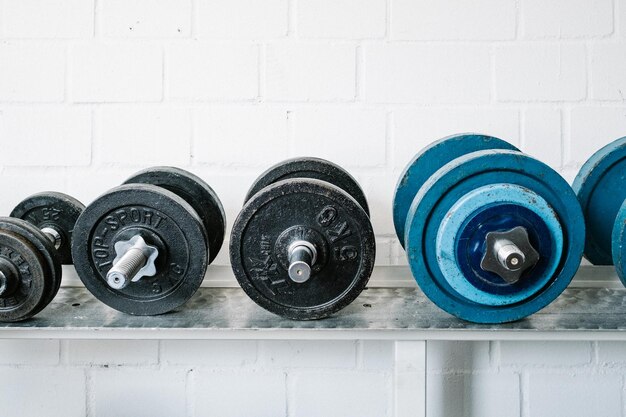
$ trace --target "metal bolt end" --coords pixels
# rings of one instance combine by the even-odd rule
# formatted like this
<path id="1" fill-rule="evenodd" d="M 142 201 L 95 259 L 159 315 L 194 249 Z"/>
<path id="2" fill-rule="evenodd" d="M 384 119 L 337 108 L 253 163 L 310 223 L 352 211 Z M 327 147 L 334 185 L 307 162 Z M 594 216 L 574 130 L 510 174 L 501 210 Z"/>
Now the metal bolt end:
<path id="1" fill-rule="evenodd" d="M 158 249 L 147 244 L 141 236 L 137 235 L 126 241 L 115 242 L 116 259 L 113 262 L 113 266 L 107 274 L 106 279 L 108 285 L 112 288 L 118 290 L 125 288 L 132 282 L 136 282 L 146 276 L 154 276 L 156 273 L 155 261 L 158 256 Z"/>
<path id="2" fill-rule="evenodd" d="M 507 240 L 504 240 L 497 245 L 500 246 L 497 251 L 498 260 L 499 260 L 503 267 L 511 271 L 516 271 L 522 268 L 525 262 L 526 258 L 519 248 L 513 243 Z"/>
<path id="3" fill-rule="evenodd" d="M 1 270 L 0 271 L 0 296 L 2 296 L 6 293 L 8 292 L 8 278 L 5 273 Z"/>
<path id="4" fill-rule="evenodd" d="M 310 278 L 311 274 L 311 267 L 305 262 L 299 261 L 291 263 L 288 272 L 290 277 L 293 281 L 297 283 L 301 283 L 305 282 Z"/>
<path id="5" fill-rule="evenodd" d="M 517 283 L 525 271 L 533 267 L 539 261 L 540 257 L 539 253 L 533 248 L 529 240 L 528 233 L 524 227 L 519 226 L 507 231 L 501 232 L 491 232 L 486 234 L 486 252 L 481 261 L 481 268 L 486 271 L 495 273 L 509 284 Z"/>
<path id="6" fill-rule="evenodd" d="M 11 264 L 7 261 L 1 258 L 0 263 L 0 297 L 10 296 L 19 286 L 19 272 L 15 266 Z"/>
<path id="7" fill-rule="evenodd" d="M 41 230 L 46 236 L 54 245 L 57 250 L 61 247 L 62 243 L 63 243 L 62 236 L 59 231 L 52 227 L 43 227 Z"/>
<path id="8" fill-rule="evenodd" d="M 303 283 L 309 280 L 312 274 L 312 265 L 314 265 L 317 259 L 317 251 L 314 246 L 310 242 L 302 241 L 296 241 L 289 246 L 289 263 L 288 274 L 291 280 L 297 283 Z"/>
<path id="9" fill-rule="evenodd" d="M 118 290 L 125 288 L 130 282 L 125 275 L 119 272 L 116 271 L 107 273 L 107 284 L 112 288 Z"/>

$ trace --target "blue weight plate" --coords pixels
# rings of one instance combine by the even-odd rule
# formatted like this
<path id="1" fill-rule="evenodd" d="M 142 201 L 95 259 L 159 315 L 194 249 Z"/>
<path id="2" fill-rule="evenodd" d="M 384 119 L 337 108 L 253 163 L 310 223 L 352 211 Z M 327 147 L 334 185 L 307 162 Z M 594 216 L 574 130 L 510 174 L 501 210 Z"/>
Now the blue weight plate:
<path id="1" fill-rule="evenodd" d="M 509 183 L 499 183 L 486 185 L 470 191 L 455 203 L 444 217 L 441 225 L 438 229 L 435 254 L 438 266 L 448 284 L 461 296 L 468 300 L 481 304 L 498 306 L 511 305 L 528 299 L 548 283 L 558 267 L 563 251 L 563 233 L 559 220 L 550 206 L 541 196 L 527 188 Z M 531 247 L 540 254 L 539 260 L 524 270 L 518 282 L 505 281 L 499 274 L 482 269 L 482 261 L 487 251 L 487 235 L 492 232 L 506 232 L 521 226 L 526 231 Z"/>
<path id="2" fill-rule="evenodd" d="M 424 293 L 440 308 L 460 318 L 477 323 L 500 323 L 518 320 L 538 311 L 553 301 L 567 286 L 578 269 L 584 246 L 584 220 L 580 206 L 571 188 L 563 178 L 548 166 L 519 152 L 507 150 L 484 150 L 461 156 L 447 164 L 426 181 L 417 194 L 409 210 L 406 225 L 406 250 L 412 273 Z M 528 196 L 534 194 L 540 197 L 551 210 L 560 223 L 556 226 L 539 215 L 525 213 L 534 210 L 531 197 L 527 205 L 519 209 L 497 201 L 490 201 L 486 193 L 485 208 L 477 214 L 468 216 L 467 224 L 471 226 L 473 221 L 484 215 L 486 220 L 480 222 L 488 224 L 496 216 L 503 216 L 496 220 L 508 228 L 517 225 L 544 223 L 528 234 L 542 255 L 551 259 L 544 266 L 538 265 L 528 271 L 519 282 L 520 287 L 503 286 L 502 292 L 488 283 L 489 277 L 465 272 L 461 275 L 470 283 L 481 281 L 484 285 L 480 290 L 489 291 L 504 300 L 510 294 L 510 300 L 502 304 L 493 296 L 491 305 L 475 301 L 481 299 L 468 297 L 453 288 L 438 256 L 438 235 L 446 216 L 460 200 L 478 189 L 495 185 L 501 190 L 506 188 L 506 184 L 513 185 L 519 202 L 519 190 L 528 190 Z M 473 254 L 468 252 L 468 261 L 466 267 L 471 268 Z M 554 246 L 555 235 L 560 241 L 560 246 Z M 524 297 L 519 297 L 516 291 L 525 291 Z M 541 244 L 551 250 L 543 250 Z M 459 262 L 459 270 L 465 267 Z"/>
<path id="3" fill-rule="evenodd" d="M 617 273 L 624 286 L 626 286 L 626 200 L 622 205 L 617 215 L 612 234 L 612 258 L 616 267 Z"/>
<path id="4" fill-rule="evenodd" d="M 446 137 L 433 143 L 419 152 L 407 166 L 399 179 L 393 201 L 393 217 L 396 233 L 403 247 L 405 243 L 405 232 L 404 228 L 408 212 L 415 196 L 423 184 L 438 170 L 452 160 L 472 152 L 494 149 L 519 150 L 506 141 L 490 136 L 472 133 L 464 133 Z"/>
<path id="5" fill-rule="evenodd" d="M 614 223 L 619 210 L 626 198 L 626 188 L 624 184 L 626 177 L 626 136 L 613 142 L 596 152 L 583 166 L 574 181 L 573 188 L 580 202 L 585 217 L 587 234 L 584 255 L 587 260 L 596 265 L 609 265 L 613 264 L 611 244 Z"/>

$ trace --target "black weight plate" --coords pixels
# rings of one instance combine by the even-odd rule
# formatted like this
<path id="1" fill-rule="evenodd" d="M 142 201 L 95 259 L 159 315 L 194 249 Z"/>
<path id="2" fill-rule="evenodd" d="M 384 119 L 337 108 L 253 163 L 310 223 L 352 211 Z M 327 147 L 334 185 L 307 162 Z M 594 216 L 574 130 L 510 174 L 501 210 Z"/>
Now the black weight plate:
<path id="1" fill-rule="evenodd" d="M 11 231 L 0 229 L 0 268 L 7 273 L 2 286 L 6 288 L 7 283 L 12 287 L 9 291 L 0 295 L 0 322 L 15 322 L 25 320 L 37 314 L 46 298 L 46 265 L 39 252 L 25 237 Z"/>
<path id="2" fill-rule="evenodd" d="M 0 217 L 0 230 L 7 230 L 24 237 L 38 250 L 40 256 L 44 259 L 45 263 L 44 273 L 46 297 L 39 308 L 38 312 L 47 306 L 55 297 L 60 287 L 62 278 L 62 265 L 57 250 L 49 239 L 37 227 L 26 221 L 20 219 L 9 217 Z"/>
<path id="3" fill-rule="evenodd" d="M 371 275 L 375 258 L 375 238 L 369 218 L 358 202 L 343 190 L 327 182 L 313 179 L 291 179 L 278 182 L 263 189 L 247 202 L 233 226 L 230 247 L 231 263 L 236 277 L 243 289 L 255 302 L 273 313 L 294 319 L 303 320 L 318 319 L 331 315 L 351 303 L 363 290 Z M 314 239 L 320 259 L 313 267 L 314 274 L 305 283 L 295 283 L 289 278 L 282 251 L 282 236 L 295 231 L 306 240 Z"/>
<path id="4" fill-rule="evenodd" d="M 195 210 L 181 197 L 163 188 L 147 184 L 129 184 L 117 187 L 102 195 L 86 208 L 76 224 L 72 248 L 74 263 L 79 276 L 87 289 L 98 299 L 114 309 L 133 315 L 156 315 L 171 311 L 183 305 L 197 290 L 203 281 L 208 264 L 208 245 L 204 225 Z M 157 272 L 155 276 L 142 278 L 117 291 L 107 285 L 106 276 L 116 256 L 114 246 L 117 241 L 127 240 L 136 235 L 141 235 L 149 244 L 157 247 L 160 251 L 156 261 Z"/>
<path id="5" fill-rule="evenodd" d="M 207 231 L 209 242 L 209 263 L 212 263 L 219 252 L 223 243 L 226 229 L 226 217 L 222 204 L 214 190 L 204 181 L 197 176 L 185 170 L 173 167 L 154 167 L 146 169 L 135 174 L 124 182 L 124 184 L 131 184 L 135 183 L 150 184 L 162 187 L 176 194 L 193 207 L 200 217 Z"/>
<path id="6" fill-rule="evenodd" d="M 81 202 L 70 196 L 62 193 L 54 192 L 44 192 L 30 196 L 18 204 L 9 216 L 25 220 L 41 229 L 48 227 L 55 229 L 61 236 L 61 244 L 58 250 L 60 258 L 62 263 L 67 265 L 72 264 L 71 251 L 71 245 L 72 235 L 75 223 L 85 207 Z"/>
<path id="7" fill-rule="evenodd" d="M 285 179 L 304 178 L 316 179 L 328 182 L 336 186 L 345 191 L 356 200 L 369 217 L 369 207 L 364 193 L 357 181 L 345 170 L 341 167 L 329 161 L 323 159 L 310 157 L 300 157 L 281 162 L 271 167 L 259 176 L 253 184 L 246 195 L 245 202 L 249 200 L 262 189 L 272 184 Z"/>

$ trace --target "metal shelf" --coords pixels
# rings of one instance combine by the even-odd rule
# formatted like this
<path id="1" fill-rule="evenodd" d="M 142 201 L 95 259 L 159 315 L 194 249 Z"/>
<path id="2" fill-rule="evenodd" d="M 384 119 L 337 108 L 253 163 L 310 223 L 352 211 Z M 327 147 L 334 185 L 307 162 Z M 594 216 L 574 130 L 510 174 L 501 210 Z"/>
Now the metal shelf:
<path id="1" fill-rule="evenodd" d="M 372 288 L 365 291 L 356 301 L 333 317 L 317 321 L 301 322 L 284 319 L 267 312 L 252 302 L 240 288 L 203 288 L 179 311 L 159 316 L 145 317 L 125 315 L 109 308 L 97 300 L 83 288 L 62 288 L 54 302 L 35 318 L 22 323 L 12 324 L 0 324 L 0 338 L 79 339 L 316 339 L 441 340 L 626 340 L 626 289 L 572 288 L 565 291 L 557 301 L 542 311 L 527 319 L 504 325 L 476 325 L 459 320 L 438 309 L 417 288 Z"/>

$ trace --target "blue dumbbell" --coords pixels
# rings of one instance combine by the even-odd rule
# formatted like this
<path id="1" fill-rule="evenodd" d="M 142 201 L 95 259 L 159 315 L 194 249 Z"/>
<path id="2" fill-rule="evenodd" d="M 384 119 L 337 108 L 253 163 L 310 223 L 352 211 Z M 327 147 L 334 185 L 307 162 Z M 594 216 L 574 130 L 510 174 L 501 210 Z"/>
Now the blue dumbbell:
<path id="1" fill-rule="evenodd" d="M 550 303 L 567 287 L 579 267 L 584 245 L 584 220 L 580 206 L 572 189 L 560 175 L 543 163 L 524 154 L 512 145 L 494 137 L 475 134 L 460 134 L 437 141 L 420 152 L 407 167 L 400 178 L 394 198 L 393 215 L 397 234 L 406 252 L 411 270 L 422 291 L 439 307 L 460 318 L 477 323 L 499 323 L 517 320 L 535 313 Z"/>
<path id="2" fill-rule="evenodd" d="M 585 217 L 587 232 L 584 253 L 585 258 L 595 265 L 615 265 L 621 280 L 626 286 L 626 136 L 613 142 L 598 151 L 583 165 L 574 182 L 573 187 L 579 199 Z"/>

